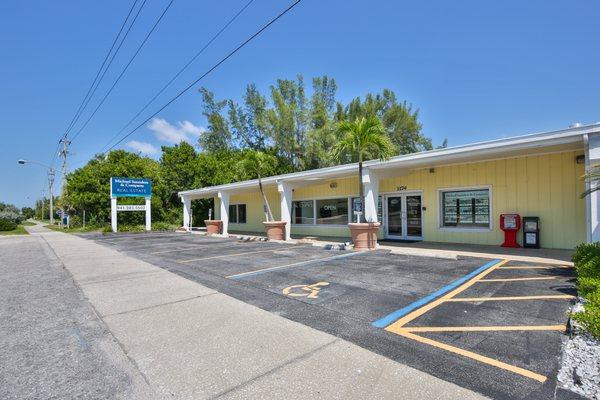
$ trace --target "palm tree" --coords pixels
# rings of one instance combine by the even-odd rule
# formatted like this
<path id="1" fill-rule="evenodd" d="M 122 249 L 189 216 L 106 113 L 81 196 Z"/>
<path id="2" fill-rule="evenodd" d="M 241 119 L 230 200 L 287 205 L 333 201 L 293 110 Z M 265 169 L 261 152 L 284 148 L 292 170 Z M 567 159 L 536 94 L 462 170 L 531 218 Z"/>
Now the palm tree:
<path id="1" fill-rule="evenodd" d="M 267 213 L 267 222 L 274 221 L 274 218 L 271 209 L 264 191 L 261 178 L 265 171 L 272 169 L 272 166 L 276 164 L 277 161 L 275 157 L 260 151 L 249 151 L 241 161 L 240 161 L 238 166 L 243 169 L 246 173 L 257 177 L 259 187 Z"/>
<path id="2" fill-rule="evenodd" d="M 364 190 L 362 179 L 363 161 L 373 158 L 379 158 L 384 161 L 395 154 L 395 147 L 389 138 L 385 129 L 380 119 L 374 116 L 356 118 L 354 121 L 343 121 L 338 124 L 338 133 L 343 136 L 340 142 L 335 146 L 334 151 L 336 158 L 342 162 L 348 155 L 354 161 L 358 161 L 359 195 L 361 203 L 364 205 Z M 361 216 L 358 222 L 362 222 L 363 217 Z"/>
<path id="3" fill-rule="evenodd" d="M 589 170 L 584 176 L 585 181 L 589 184 L 588 188 L 580 195 L 581 199 L 592 193 L 596 191 L 600 190 L 600 165 L 593 165 Z"/>

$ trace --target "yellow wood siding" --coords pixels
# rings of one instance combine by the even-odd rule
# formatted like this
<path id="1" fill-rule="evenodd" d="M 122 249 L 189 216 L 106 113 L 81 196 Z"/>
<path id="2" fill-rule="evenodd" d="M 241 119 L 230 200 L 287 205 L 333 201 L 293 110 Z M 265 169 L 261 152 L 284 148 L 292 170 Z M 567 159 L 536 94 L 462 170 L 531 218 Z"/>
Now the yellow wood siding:
<path id="1" fill-rule="evenodd" d="M 430 241 L 499 245 L 503 239 L 503 233 L 499 228 L 499 214 L 515 212 L 523 216 L 539 216 L 541 224 L 541 245 L 546 248 L 572 248 L 586 239 L 585 216 L 585 200 L 578 198 L 585 188 L 581 177 L 584 173 L 584 165 L 576 163 L 576 157 L 582 151 L 568 151 L 554 154 L 536 155 L 437 167 L 431 173 L 429 168 L 415 170 L 401 177 L 380 179 L 380 194 L 396 192 L 399 186 L 406 186 L 406 191 L 415 190 L 422 191 L 423 206 L 427 208 L 423 213 L 423 240 Z M 439 229 L 439 190 L 479 186 L 491 187 L 492 229 L 478 231 Z M 293 200 L 356 196 L 358 192 L 357 177 L 330 180 L 293 189 Z M 247 224 L 230 224 L 230 231 L 263 231 L 262 223 L 264 219 L 262 200 L 257 188 L 256 192 L 232 195 L 229 203 L 247 203 Z M 292 225 L 292 234 L 304 235 L 349 237 L 348 227 Z M 275 218 L 280 218 L 280 199 L 275 188 L 269 187 L 267 193 Z M 216 217 L 218 218 L 219 202 L 215 198 Z M 380 237 L 384 234 L 381 228 Z"/>
<path id="2" fill-rule="evenodd" d="M 454 242 L 497 245 L 503 241 L 503 233 L 499 228 L 499 214 L 515 212 L 523 216 L 540 216 L 541 238 L 542 246 L 548 248 L 572 248 L 585 240 L 585 200 L 578 198 L 585 188 L 581 177 L 584 173 L 584 165 L 576 163 L 576 158 L 581 152 L 571 151 L 561 153 L 531 156 L 439 167 L 432 173 L 427 169 L 411 171 L 407 176 L 385 179 L 380 182 L 380 192 L 394 192 L 398 186 L 406 186 L 408 190 L 423 190 L 424 220 L 424 241 Z M 438 189 L 447 189 L 473 186 L 491 186 L 493 230 L 477 231 L 439 229 L 438 211 L 440 202 Z"/>

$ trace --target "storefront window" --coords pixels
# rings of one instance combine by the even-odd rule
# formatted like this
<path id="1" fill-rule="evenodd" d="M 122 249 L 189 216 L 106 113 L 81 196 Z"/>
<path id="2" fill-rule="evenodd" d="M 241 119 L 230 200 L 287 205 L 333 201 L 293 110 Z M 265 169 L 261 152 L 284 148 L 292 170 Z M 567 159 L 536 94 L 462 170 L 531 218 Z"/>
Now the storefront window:
<path id="1" fill-rule="evenodd" d="M 442 210 L 442 227 L 463 227 L 467 228 L 474 227 L 483 227 L 488 228 L 490 225 L 490 208 L 489 189 L 475 190 L 445 191 L 442 194 L 441 204 Z"/>
<path id="2" fill-rule="evenodd" d="M 314 224 L 314 204 L 313 200 L 309 200 L 305 201 L 292 201 L 292 224 Z"/>
<path id="3" fill-rule="evenodd" d="M 348 198 L 339 198 L 335 199 L 328 199 L 316 200 L 317 217 L 316 224 L 340 225 L 344 225 L 348 223 Z"/>
<path id="4" fill-rule="evenodd" d="M 246 222 L 246 204 L 230 204 L 229 207 L 229 222 L 232 223 L 236 223 L 245 224 Z"/>
<path id="5" fill-rule="evenodd" d="M 382 197 L 378 196 L 377 217 L 378 222 L 382 222 L 382 214 L 383 216 L 382 209 Z M 352 220 L 356 222 L 356 217 L 353 212 L 355 209 L 355 203 L 359 201 L 359 197 L 356 197 L 352 198 Z"/>

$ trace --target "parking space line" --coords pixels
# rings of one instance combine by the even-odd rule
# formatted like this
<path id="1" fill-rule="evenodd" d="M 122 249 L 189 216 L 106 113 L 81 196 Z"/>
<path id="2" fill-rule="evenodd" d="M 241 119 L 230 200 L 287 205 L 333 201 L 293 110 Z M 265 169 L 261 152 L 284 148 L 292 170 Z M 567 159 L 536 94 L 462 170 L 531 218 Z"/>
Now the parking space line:
<path id="1" fill-rule="evenodd" d="M 538 269 L 544 269 L 546 270 L 551 269 L 555 269 L 559 268 L 564 269 L 572 269 L 572 267 L 568 266 L 559 265 L 556 265 L 552 266 L 505 266 L 500 269 L 513 269 L 517 270 Z"/>
<path id="2" fill-rule="evenodd" d="M 400 323 L 401 326 L 422 314 L 435 307 L 443 302 L 439 297 L 445 295 L 453 289 L 451 297 L 463 291 L 474 283 L 473 279 L 477 278 L 480 279 L 493 270 L 509 261 L 507 260 L 493 260 L 480 267 L 461 278 L 443 287 L 437 291 L 421 299 L 416 301 L 401 309 L 397 310 L 378 320 L 372 323 L 373 326 L 383 328 L 393 323 Z M 412 312 L 421 312 L 412 316 Z M 446 299 L 448 296 L 444 296 Z"/>
<path id="3" fill-rule="evenodd" d="M 154 255 L 163 254 L 181 251 L 192 250 L 196 249 L 201 250 L 204 248 L 204 244 L 201 245 L 197 244 L 193 246 L 183 248 L 167 250 L 154 252 L 148 253 Z M 216 242 L 213 244 L 222 243 L 220 242 Z"/>
<path id="4" fill-rule="evenodd" d="M 333 256 L 299 262 L 294 263 L 285 265 L 266 268 L 258 270 L 250 271 L 232 275 L 226 276 L 226 278 L 233 279 L 238 279 L 282 269 L 293 267 L 301 266 L 320 262 L 329 261 L 355 256 L 361 255 L 368 254 L 368 252 L 351 252 L 349 253 L 341 254 Z"/>
<path id="5" fill-rule="evenodd" d="M 398 329 L 393 332 L 401 336 L 426 344 L 463 356 L 479 361 L 483 363 L 503 369 L 533 379 L 542 383 L 546 381 L 547 377 L 525 369 L 512 365 L 466 350 L 462 349 L 440 342 L 411 333 L 403 329 Z"/>
<path id="6" fill-rule="evenodd" d="M 557 276 L 551 276 L 549 277 L 531 277 L 509 278 L 504 278 L 488 279 L 484 279 L 478 281 L 480 282 L 503 282 L 520 281 L 524 281 L 545 280 L 552 280 L 557 278 Z"/>
<path id="7" fill-rule="evenodd" d="M 399 329 L 409 332 L 471 332 L 504 331 L 559 331 L 563 332 L 566 331 L 566 325 L 546 325 L 542 326 L 459 326 L 437 327 L 403 327 Z"/>
<path id="8" fill-rule="evenodd" d="M 204 260 L 222 258 L 234 256 L 241 256 L 251 254 L 270 252 L 278 251 L 279 250 L 283 250 L 283 248 L 272 248 L 274 249 L 269 249 L 253 251 L 249 252 L 242 252 L 230 254 L 225 254 L 214 256 L 198 258 L 186 260 L 178 261 L 180 263 L 185 263 Z"/>
<path id="9" fill-rule="evenodd" d="M 574 295 L 543 295 L 521 296 L 512 296 L 484 297 L 475 297 L 453 298 L 444 300 L 447 302 L 469 302 L 492 301 L 503 301 L 526 300 L 535 300 L 558 299 L 572 299 L 576 297 Z"/>

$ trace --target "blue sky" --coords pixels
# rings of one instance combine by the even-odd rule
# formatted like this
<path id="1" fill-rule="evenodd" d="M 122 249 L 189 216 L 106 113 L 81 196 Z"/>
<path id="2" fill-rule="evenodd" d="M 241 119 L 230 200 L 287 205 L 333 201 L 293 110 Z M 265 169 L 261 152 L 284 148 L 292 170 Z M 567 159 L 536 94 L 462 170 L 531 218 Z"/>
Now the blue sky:
<path id="1" fill-rule="evenodd" d="M 574 122 L 589 123 L 600 122 L 600 3 L 594 0 L 565 1 L 431 1 L 419 2 L 332 0 L 327 1 L 303 0 L 294 10 L 201 83 L 222 98 L 239 98 L 248 82 L 255 82 L 263 91 L 278 78 L 302 74 L 307 81 L 313 76 L 327 74 L 338 80 L 338 98 L 343 101 L 385 88 L 393 89 L 398 97 L 419 108 L 424 133 L 438 143 L 447 137 L 450 145 L 567 127 Z M 35 165 L 18 166 L 15 160 L 23 158 L 49 163 L 58 139 L 67 126 L 132 2 L 123 0 L 86 1 L 8 0 L 0 2 L 0 137 L 0 200 L 22 206 L 32 204 L 45 186 L 45 170 Z M 71 168 L 81 166 L 119 130 L 172 74 L 192 56 L 247 0 L 177 0 L 132 66 L 90 124 L 72 144 Z M 149 110 L 154 110 L 289 3 L 275 0 L 256 0 L 232 25 Z M 201 100 L 197 90 L 192 90 L 157 116 L 161 119 L 130 137 L 150 150 L 178 137 L 194 137 L 206 123 L 201 114 Z M 120 71 L 168 0 L 149 0 L 99 91 L 97 102 Z"/>

